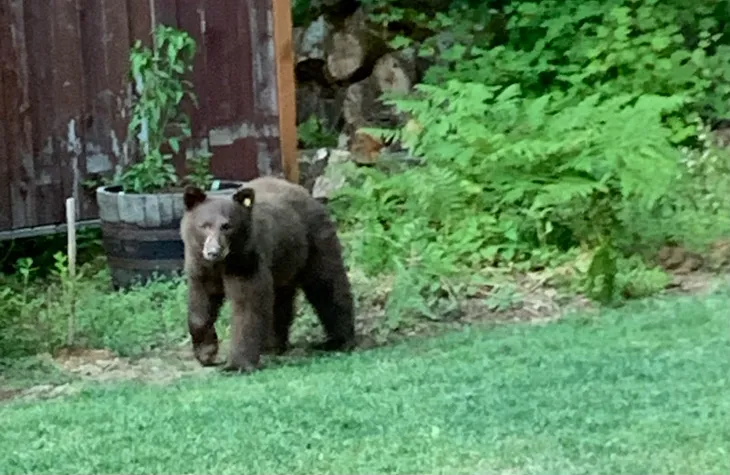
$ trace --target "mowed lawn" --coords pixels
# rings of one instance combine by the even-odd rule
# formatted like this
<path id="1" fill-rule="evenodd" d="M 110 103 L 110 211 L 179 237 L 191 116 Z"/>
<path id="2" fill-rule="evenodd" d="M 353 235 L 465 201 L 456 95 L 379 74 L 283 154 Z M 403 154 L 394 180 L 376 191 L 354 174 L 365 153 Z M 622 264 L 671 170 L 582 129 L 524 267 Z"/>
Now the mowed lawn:
<path id="1" fill-rule="evenodd" d="M 700 298 L 670 298 L 637 303 L 593 317 L 577 317 L 545 325 L 517 324 L 463 331 L 436 338 L 416 339 L 400 346 L 345 356 L 310 358 L 295 365 L 274 368 L 248 377 L 191 378 L 169 386 L 132 384 L 99 386 L 70 398 L 41 402 L 16 402 L 0 406 L 0 472 L 9 474 L 194 473 L 201 474 L 284 473 L 506 473 L 511 474 L 730 473 L 730 296 L 724 294 Z"/>

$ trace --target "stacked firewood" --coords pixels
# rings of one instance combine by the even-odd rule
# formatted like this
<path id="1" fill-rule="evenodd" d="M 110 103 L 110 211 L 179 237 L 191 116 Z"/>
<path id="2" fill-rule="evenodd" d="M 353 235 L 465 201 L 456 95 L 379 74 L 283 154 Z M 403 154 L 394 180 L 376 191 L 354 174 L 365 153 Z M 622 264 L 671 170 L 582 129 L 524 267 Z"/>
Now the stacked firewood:
<path id="1" fill-rule="evenodd" d="M 293 36 L 295 51 L 295 71 L 297 83 L 297 122 L 301 123 L 314 115 L 327 129 L 343 134 L 347 147 L 365 161 L 374 156 L 383 145 L 379 140 L 356 132 L 363 127 L 396 127 L 404 124 L 405 118 L 400 116 L 394 108 L 383 103 L 381 95 L 388 92 L 408 93 L 420 78 L 419 62 L 415 50 L 395 51 L 388 45 L 393 34 L 370 21 L 362 7 L 350 12 L 346 10 L 338 15 L 330 13 L 321 15 L 306 25 L 296 27 Z"/>

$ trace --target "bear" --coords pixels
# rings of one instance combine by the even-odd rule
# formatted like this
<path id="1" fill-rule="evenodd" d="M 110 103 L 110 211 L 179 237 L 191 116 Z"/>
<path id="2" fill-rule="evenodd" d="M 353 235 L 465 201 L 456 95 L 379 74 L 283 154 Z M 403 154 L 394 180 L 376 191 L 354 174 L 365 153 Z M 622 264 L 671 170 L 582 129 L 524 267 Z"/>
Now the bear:
<path id="1" fill-rule="evenodd" d="M 259 369 L 261 353 L 282 354 L 288 350 L 290 328 L 293 322 L 295 295 L 300 288 L 314 309 L 326 334 L 326 340 L 315 345 L 315 349 L 327 351 L 349 351 L 354 345 L 355 336 L 354 315 L 354 300 L 335 226 L 325 205 L 313 198 L 304 187 L 279 177 L 265 176 L 247 182 L 230 196 L 209 196 L 200 188 L 188 184 L 183 191 L 184 211 L 179 228 L 184 247 L 184 268 L 188 289 L 188 329 L 191 336 L 194 356 L 202 366 L 215 365 L 219 340 L 214 326 L 225 298 L 231 302 L 231 347 L 223 371 L 250 372 Z"/>

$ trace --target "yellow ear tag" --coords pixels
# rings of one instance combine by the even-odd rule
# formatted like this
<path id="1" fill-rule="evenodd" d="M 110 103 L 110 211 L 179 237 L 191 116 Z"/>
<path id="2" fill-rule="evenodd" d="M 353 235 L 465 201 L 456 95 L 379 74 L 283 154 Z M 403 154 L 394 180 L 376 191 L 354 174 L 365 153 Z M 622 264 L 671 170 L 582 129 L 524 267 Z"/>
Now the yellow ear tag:
<path id="1" fill-rule="evenodd" d="M 247 198 L 244 199 L 243 204 L 246 207 L 250 207 L 251 205 L 251 199 L 247 197 Z"/>

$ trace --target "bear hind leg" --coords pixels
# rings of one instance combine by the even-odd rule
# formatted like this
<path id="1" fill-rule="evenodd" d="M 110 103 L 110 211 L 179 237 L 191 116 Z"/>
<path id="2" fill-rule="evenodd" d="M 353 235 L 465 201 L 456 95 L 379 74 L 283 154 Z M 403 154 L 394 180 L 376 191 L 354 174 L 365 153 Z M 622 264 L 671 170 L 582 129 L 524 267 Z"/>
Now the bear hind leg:
<path id="1" fill-rule="evenodd" d="M 310 244 L 309 253 L 301 285 L 307 299 L 315 310 L 326 332 L 326 341 L 315 345 L 315 349 L 330 351 L 346 351 L 352 349 L 355 343 L 354 310 L 354 299 L 342 255 L 342 250 L 335 226 L 323 205 L 313 207 L 308 218 L 308 240 Z"/>
<path id="2" fill-rule="evenodd" d="M 326 334 L 326 340 L 316 345 L 314 349 L 328 351 L 347 351 L 353 347 L 355 338 L 354 319 L 354 301 L 349 281 L 342 260 L 338 255 L 328 256 L 317 251 L 310 259 L 308 266 L 309 271 L 302 283 L 302 288 L 307 299 L 317 314 Z"/>
<path id="3" fill-rule="evenodd" d="M 294 316 L 294 303 L 297 287 L 284 286 L 286 287 L 280 287 L 275 290 L 275 296 L 273 320 L 273 350 L 275 354 L 283 354 L 289 349 L 289 335 Z"/>

